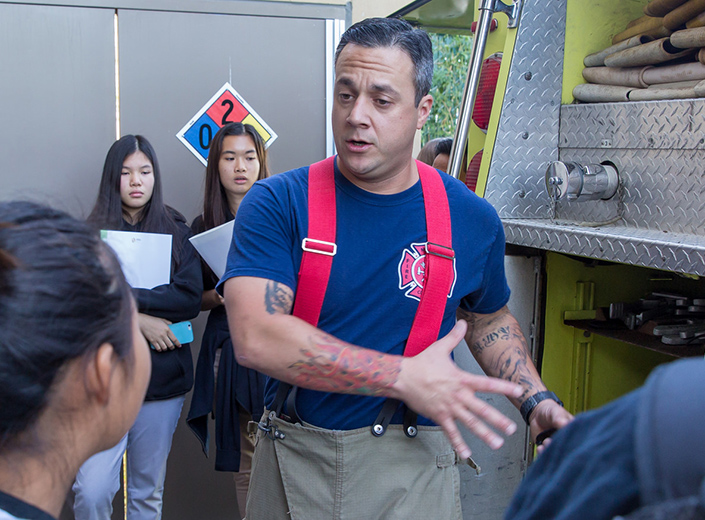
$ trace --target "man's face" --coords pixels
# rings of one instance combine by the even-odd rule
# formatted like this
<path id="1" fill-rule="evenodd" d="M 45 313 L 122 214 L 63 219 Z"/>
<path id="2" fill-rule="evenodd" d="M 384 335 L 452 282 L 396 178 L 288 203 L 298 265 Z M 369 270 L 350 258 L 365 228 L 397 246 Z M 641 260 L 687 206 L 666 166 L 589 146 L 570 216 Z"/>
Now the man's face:
<path id="1" fill-rule="evenodd" d="M 410 174 L 414 135 L 416 130 L 421 128 L 429 114 L 433 99 L 429 94 L 415 107 L 414 65 L 407 52 L 395 47 L 368 48 L 348 43 L 341 52 L 336 63 L 336 78 L 332 119 L 335 142 L 339 156 L 338 165 L 342 172 L 351 182 L 370 191 L 377 191 Z"/>

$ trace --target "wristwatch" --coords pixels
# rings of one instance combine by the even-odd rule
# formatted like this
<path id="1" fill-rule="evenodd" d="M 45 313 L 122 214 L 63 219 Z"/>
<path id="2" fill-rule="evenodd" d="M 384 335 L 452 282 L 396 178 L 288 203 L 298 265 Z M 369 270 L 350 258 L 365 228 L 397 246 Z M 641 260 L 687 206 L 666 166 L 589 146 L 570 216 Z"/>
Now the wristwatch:
<path id="1" fill-rule="evenodd" d="M 541 391 L 531 396 L 525 401 L 522 404 L 520 408 L 520 412 L 527 425 L 530 424 L 530 417 L 536 406 L 543 400 L 550 399 L 556 402 L 561 406 L 563 406 L 563 402 L 558 398 L 554 392 L 550 391 Z"/>

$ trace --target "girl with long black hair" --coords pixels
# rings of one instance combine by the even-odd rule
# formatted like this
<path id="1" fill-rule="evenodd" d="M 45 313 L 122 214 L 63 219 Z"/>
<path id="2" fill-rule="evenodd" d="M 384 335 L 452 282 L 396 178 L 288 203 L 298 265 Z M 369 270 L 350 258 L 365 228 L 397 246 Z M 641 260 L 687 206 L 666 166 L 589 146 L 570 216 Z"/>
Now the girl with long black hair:
<path id="1" fill-rule="evenodd" d="M 200 311 L 202 284 L 199 260 L 188 239 L 191 234 L 183 216 L 163 203 L 161 175 L 155 152 L 149 142 L 140 135 L 126 135 L 113 144 L 106 157 L 97 200 L 88 220 L 99 229 L 170 234 L 172 238 L 172 254 L 170 283 L 149 289 L 133 289 L 139 313 L 138 318 L 140 330 L 151 346 L 152 374 L 145 401 L 134 425 L 116 446 L 89 459 L 78 472 L 74 488 L 76 495 L 74 510 L 77 520 L 103 520 L 111 517 L 112 500 L 119 487 L 119 472 L 123 455 L 126 451 L 127 479 L 126 487 L 128 520 L 152 520 L 161 518 L 163 490 L 168 454 L 186 394 L 193 385 L 193 367 L 189 344 L 180 344 L 168 325 L 194 318 Z"/>
<path id="2" fill-rule="evenodd" d="M 208 266 L 202 263 L 204 288 L 201 309 L 210 311 L 197 364 L 195 387 L 187 422 L 203 445 L 204 452 L 208 453 L 208 416 L 215 406 L 216 438 L 215 470 L 234 472 L 239 513 L 244 519 L 252 456 L 254 447 L 247 430 L 248 422 L 259 419 L 264 407 L 263 402 L 264 375 L 239 365 L 235 359 L 223 299 L 215 290 L 218 279 Z M 193 233 L 201 233 L 234 219 L 240 202 L 255 182 L 269 176 L 267 154 L 263 140 L 255 128 L 249 124 L 231 123 L 220 128 L 211 142 L 206 172 L 203 214 L 195 219 L 192 225 Z"/>

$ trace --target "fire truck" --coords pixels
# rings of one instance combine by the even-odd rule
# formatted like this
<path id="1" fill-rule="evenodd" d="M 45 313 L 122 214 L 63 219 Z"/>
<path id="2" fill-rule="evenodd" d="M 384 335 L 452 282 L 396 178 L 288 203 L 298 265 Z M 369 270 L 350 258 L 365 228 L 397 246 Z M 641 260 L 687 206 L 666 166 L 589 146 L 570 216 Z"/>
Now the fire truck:
<path id="1" fill-rule="evenodd" d="M 705 238 L 702 223 L 705 216 L 703 163 L 705 144 L 705 102 L 694 89 L 704 76 L 687 73 L 645 84 L 586 84 L 588 56 L 617 52 L 628 47 L 612 48 L 627 30 L 637 50 L 666 46 L 667 56 L 652 59 L 645 67 L 638 59 L 618 67 L 602 66 L 599 72 L 650 70 L 647 76 L 702 68 L 696 47 L 682 49 L 669 45 L 698 25 L 690 21 L 705 8 L 687 11 L 694 3 L 682 1 L 612 0 L 518 0 L 510 5 L 498 0 L 418 0 L 394 13 L 432 32 L 473 34 L 473 47 L 449 170 L 493 205 L 503 221 L 507 242 L 507 272 L 513 292 L 510 308 L 518 316 L 546 385 L 558 394 L 572 414 L 602 405 L 641 385 L 653 367 L 680 357 L 703 356 Z M 534 452 L 527 439 L 516 439 L 505 455 L 483 453 L 481 445 L 473 444 L 482 472 L 466 472 L 463 479 L 464 509 L 467 518 L 498 518 Z M 599 102 L 585 103 L 585 90 L 600 92 Z M 662 12 L 648 14 L 654 6 Z"/>

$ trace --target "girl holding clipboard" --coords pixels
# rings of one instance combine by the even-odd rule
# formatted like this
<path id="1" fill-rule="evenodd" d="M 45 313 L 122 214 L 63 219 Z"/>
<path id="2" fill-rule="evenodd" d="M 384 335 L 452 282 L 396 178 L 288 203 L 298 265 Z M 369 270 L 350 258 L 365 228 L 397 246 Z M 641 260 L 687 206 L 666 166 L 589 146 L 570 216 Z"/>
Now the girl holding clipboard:
<path id="1" fill-rule="evenodd" d="M 142 136 L 126 135 L 112 145 L 106 157 L 97 200 L 88 220 L 99 229 L 169 234 L 173 237 L 170 283 L 149 289 L 132 289 L 137 302 L 139 328 L 151 347 L 152 374 L 144 403 L 134 425 L 115 447 L 93 456 L 79 470 L 74 487 L 76 495 L 74 509 L 76 520 L 103 520 L 111 517 L 113 497 L 119 488 L 119 475 L 123 453 L 127 452 L 127 520 L 152 520 L 161 518 L 162 498 L 167 460 L 173 436 L 185 398 L 193 383 L 193 370 L 190 345 L 180 343 L 168 325 L 197 317 L 200 310 L 202 285 L 199 259 L 188 239 L 191 234 L 183 216 L 163 203 L 160 171 L 155 153 L 149 142 Z"/>
<path id="2" fill-rule="evenodd" d="M 259 418 L 264 409 L 263 398 L 264 375 L 239 365 L 235 359 L 223 299 L 215 290 L 218 279 L 210 268 L 202 261 L 204 287 L 201 309 L 210 311 L 196 368 L 196 383 L 187 422 L 201 442 L 205 453 L 208 453 L 208 416 L 215 405 L 216 447 L 215 470 L 234 472 L 237 500 L 240 514 L 244 519 L 252 456 L 254 445 L 247 431 L 248 422 Z M 229 123 L 217 132 L 210 145 L 205 181 L 204 212 L 192 224 L 193 233 L 201 233 L 233 220 L 242 199 L 256 181 L 269 176 L 266 151 L 263 140 L 255 128 L 249 124 Z"/>

